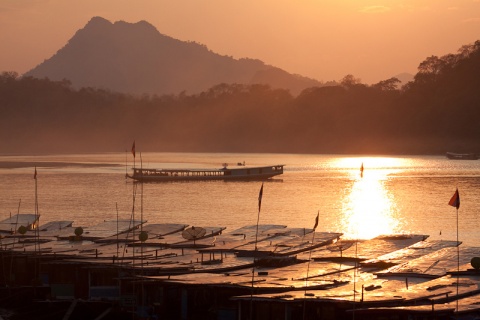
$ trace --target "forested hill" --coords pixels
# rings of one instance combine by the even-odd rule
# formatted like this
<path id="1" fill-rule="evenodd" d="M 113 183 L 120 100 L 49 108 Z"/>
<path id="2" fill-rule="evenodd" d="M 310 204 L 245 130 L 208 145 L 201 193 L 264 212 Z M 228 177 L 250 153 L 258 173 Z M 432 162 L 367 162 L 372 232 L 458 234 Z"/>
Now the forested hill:
<path id="1" fill-rule="evenodd" d="M 92 152 L 125 151 L 135 138 L 139 151 L 260 152 L 365 154 L 442 154 L 447 151 L 460 152 L 480 152 L 480 40 L 473 44 L 464 46 L 457 53 L 439 57 L 433 56 L 420 63 L 415 79 L 401 89 L 397 89 L 398 80 L 394 78 L 371 85 L 363 84 L 353 76 L 346 76 L 338 86 L 308 88 L 294 98 L 287 90 L 271 88 L 265 85 L 218 85 L 198 94 L 187 94 L 137 97 L 93 88 L 73 89 L 68 81 L 59 82 L 29 77 L 20 78 L 14 73 L 4 72 L 0 78 L 0 149 L 3 153 L 24 152 L 28 153 L 49 152 Z"/>
<path id="2" fill-rule="evenodd" d="M 267 65 L 260 60 L 248 59 L 236 59 L 214 53 L 205 46 L 194 42 L 184 42 L 162 34 L 152 25 L 145 21 L 134 23 L 119 21 L 112 23 L 100 17 L 94 17 L 69 40 L 67 44 L 54 55 L 26 73 L 25 76 L 32 76 L 38 78 L 47 78 L 57 81 L 67 79 L 72 82 L 72 88 L 92 87 L 104 88 L 118 92 L 137 94 L 177 94 L 184 91 L 189 94 L 196 94 L 220 83 L 266 84 L 276 88 L 288 89 L 295 94 L 308 87 L 321 84 L 320 82 L 303 76 L 291 74 L 281 69 Z"/>

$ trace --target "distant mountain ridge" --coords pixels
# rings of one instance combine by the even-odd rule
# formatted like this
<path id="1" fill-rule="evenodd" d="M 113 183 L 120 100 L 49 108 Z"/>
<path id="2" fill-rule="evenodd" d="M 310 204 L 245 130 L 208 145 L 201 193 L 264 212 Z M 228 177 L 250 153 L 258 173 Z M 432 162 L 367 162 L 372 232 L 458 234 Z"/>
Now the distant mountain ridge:
<path id="1" fill-rule="evenodd" d="M 281 69 L 267 65 L 263 61 L 245 58 L 239 60 L 214 53 L 205 46 L 194 42 L 185 42 L 163 35 L 153 26 L 145 21 L 134 23 L 119 21 L 112 23 L 102 17 L 94 17 L 69 40 L 67 44 L 54 55 L 25 74 L 38 78 L 46 77 L 52 80 L 70 80 L 74 88 L 89 87 L 103 88 L 124 93 L 141 94 L 177 94 L 184 91 L 190 94 L 202 92 L 220 83 L 258 84 L 267 84 L 274 88 L 288 89 L 293 94 L 297 94 L 306 88 L 323 85 L 319 81 L 305 77 L 291 74 Z"/>

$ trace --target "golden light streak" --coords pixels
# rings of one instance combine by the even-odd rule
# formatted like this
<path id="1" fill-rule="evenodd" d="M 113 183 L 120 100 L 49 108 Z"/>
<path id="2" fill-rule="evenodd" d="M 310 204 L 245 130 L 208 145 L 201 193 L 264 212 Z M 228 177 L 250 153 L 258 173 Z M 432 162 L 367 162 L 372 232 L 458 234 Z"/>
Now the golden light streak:
<path id="1" fill-rule="evenodd" d="M 348 167 L 352 163 L 352 169 L 350 173 L 351 180 L 351 187 L 346 190 L 342 209 L 343 213 L 342 230 L 346 238 L 359 239 L 370 239 L 383 234 L 393 234 L 398 223 L 392 216 L 393 201 L 385 185 L 387 181 L 389 173 L 393 172 L 392 168 L 398 167 L 398 160 L 394 158 L 379 158 L 365 158 L 359 161 L 359 158 L 352 158 L 342 159 L 342 165 Z M 362 162 L 364 167 L 363 178 L 360 172 Z M 353 169 L 353 161 L 356 161 L 357 169 Z"/>

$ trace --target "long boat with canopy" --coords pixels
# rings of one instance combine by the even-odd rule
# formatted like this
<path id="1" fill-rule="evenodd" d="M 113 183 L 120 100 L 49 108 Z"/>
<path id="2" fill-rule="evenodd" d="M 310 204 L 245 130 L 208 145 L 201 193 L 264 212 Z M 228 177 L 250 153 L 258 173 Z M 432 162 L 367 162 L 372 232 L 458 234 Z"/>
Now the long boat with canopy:
<path id="1" fill-rule="evenodd" d="M 149 169 L 134 167 L 133 170 L 133 174 L 126 176 L 136 181 L 149 182 L 172 181 L 220 180 L 264 180 L 282 174 L 284 165 L 277 165 L 254 167 L 240 166 L 233 168 L 229 168 L 225 163 L 222 168 L 218 169 Z"/>

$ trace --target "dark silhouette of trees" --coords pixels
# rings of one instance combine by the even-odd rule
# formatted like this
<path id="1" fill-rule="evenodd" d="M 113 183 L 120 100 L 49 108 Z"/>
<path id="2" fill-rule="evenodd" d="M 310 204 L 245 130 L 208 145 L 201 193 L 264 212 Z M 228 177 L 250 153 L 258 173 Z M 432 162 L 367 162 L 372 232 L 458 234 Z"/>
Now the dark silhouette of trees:
<path id="1" fill-rule="evenodd" d="M 0 151 L 5 152 L 100 152 L 125 150 L 133 139 L 140 141 L 144 151 L 254 152 L 418 154 L 439 154 L 447 151 L 468 152 L 480 152 L 480 40 L 473 44 L 461 47 L 457 54 L 451 54 L 441 57 L 431 56 L 421 63 L 413 81 L 400 88 L 398 78 L 390 78 L 368 86 L 352 75 L 347 75 L 338 83 L 305 89 L 295 98 L 288 90 L 273 89 L 267 85 L 219 84 L 197 94 L 146 95 L 137 96 L 96 88 L 74 89 L 68 80 L 56 81 L 19 76 L 14 72 L 0 73 Z"/>
<path id="2" fill-rule="evenodd" d="M 371 86 L 375 88 L 384 91 L 393 91 L 398 89 L 399 85 L 401 82 L 398 78 L 394 77 L 392 77 L 392 78 L 378 82 L 378 83 Z"/>

